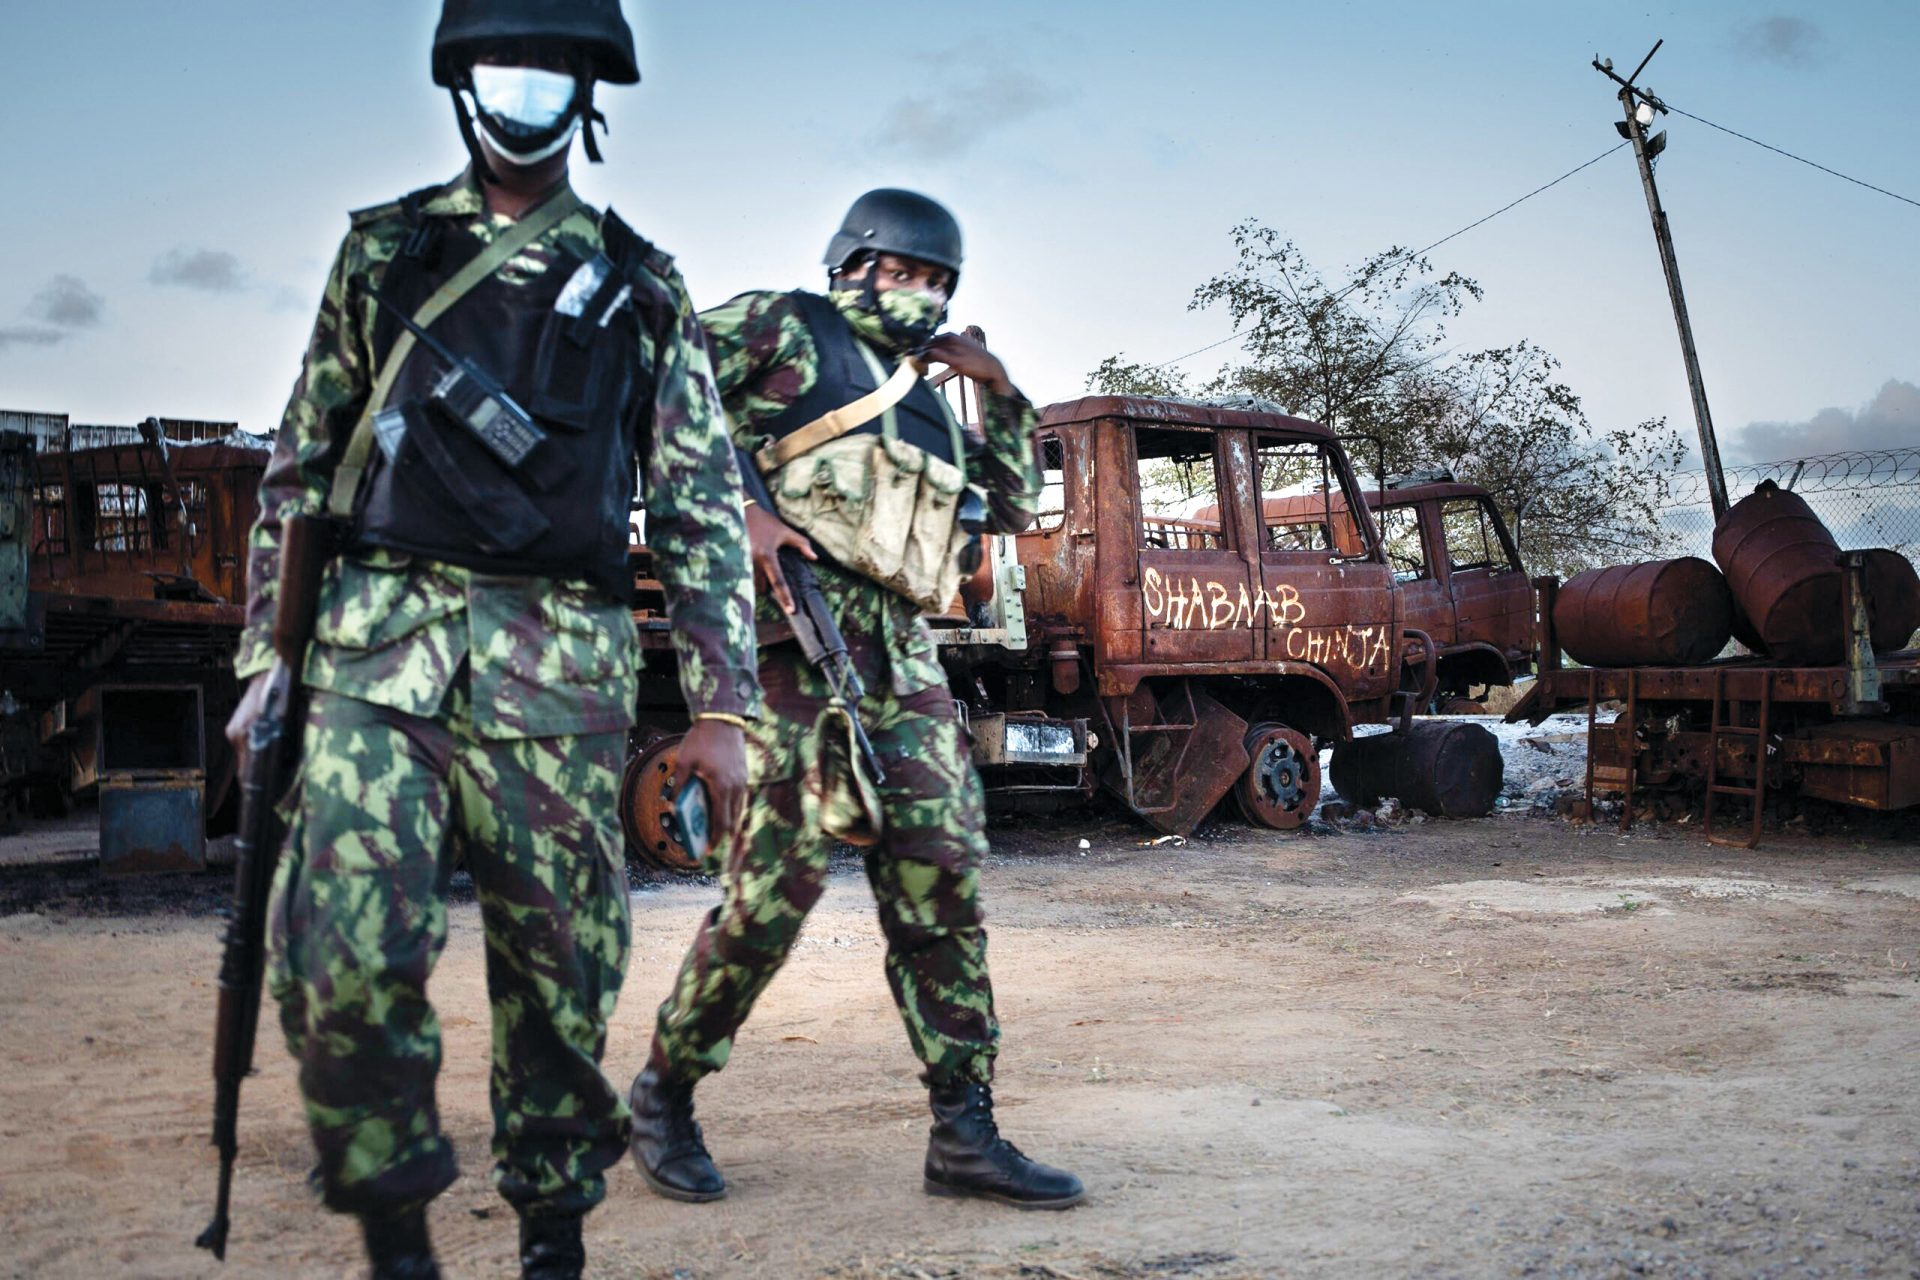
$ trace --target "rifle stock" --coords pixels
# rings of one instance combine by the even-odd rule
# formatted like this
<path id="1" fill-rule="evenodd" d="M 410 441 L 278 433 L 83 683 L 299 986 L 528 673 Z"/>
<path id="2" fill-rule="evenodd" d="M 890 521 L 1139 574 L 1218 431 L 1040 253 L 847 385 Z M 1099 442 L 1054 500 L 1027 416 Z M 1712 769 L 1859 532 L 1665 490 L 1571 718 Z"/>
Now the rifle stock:
<path id="1" fill-rule="evenodd" d="M 195 1243 L 224 1261 L 230 1222 L 231 1187 L 237 1150 L 237 1121 L 241 1083 L 252 1068 L 260 1005 L 268 900 L 283 834 L 275 806 L 292 773 L 303 719 L 301 666 L 312 632 L 321 577 L 335 550 L 335 526 L 321 516 L 290 517 L 283 529 L 273 640 L 275 654 L 262 711 L 249 730 L 241 778 L 241 821 L 236 843 L 234 898 L 223 940 L 213 1066 L 216 1088 L 212 1141 L 220 1161 L 215 1213 Z"/>

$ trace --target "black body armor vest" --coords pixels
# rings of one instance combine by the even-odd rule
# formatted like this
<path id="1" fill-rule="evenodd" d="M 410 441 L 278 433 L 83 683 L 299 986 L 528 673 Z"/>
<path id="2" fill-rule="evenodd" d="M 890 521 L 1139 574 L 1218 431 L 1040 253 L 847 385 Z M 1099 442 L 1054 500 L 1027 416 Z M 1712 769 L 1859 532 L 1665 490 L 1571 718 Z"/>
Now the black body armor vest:
<path id="1" fill-rule="evenodd" d="M 754 424 L 754 431 L 779 439 L 877 389 L 878 382 L 859 348 L 861 340 L 829 299 L 806 291 L 796 291 L 791 294 L 812 337 L 820 363 L 813 388 L 779 415 Z M 937 394 L 923 379 L 895 409 L 898 438 L 948 462 L 964 466 L 963 460 L 954 456 L 953 433 L 946 408 Z M 883 418 L 877 418 L 848 434 L 879 435 L 883 431 Z"/>
<path id="2" fill-rule="evenodd" d="M 496 273 L 465 294 L 431 326 L 431 336 L 498 382 L 546 436 L 516 465 L 509 465 L 432 397 L 449 366 L 423 343 L 414 345 L 382 412 L 391 415 L 356 509 L 356 537 L 362 544 L 409 552 L 495 574 L 585 579 L 622 601 L 632 594 L 627 541 L 639 458 L 650 443 L 655 383 L 639 338 L 643 328 L 654 335 L 658 353 L 678 314 L 674 301 L 642 267 L 656 251 L 609 211 L 602 222 L 605 251 L 588 263 L 549 244 L 555 259 L 529 284 L 509 285 Z M 381 279 L 381 295 L 410 314 L 484 247 L 481 241 L 447 220 L 421 226 Z M 377 367 L 392 349 L 402 327 L 382 304 L 371 339 Z"/>

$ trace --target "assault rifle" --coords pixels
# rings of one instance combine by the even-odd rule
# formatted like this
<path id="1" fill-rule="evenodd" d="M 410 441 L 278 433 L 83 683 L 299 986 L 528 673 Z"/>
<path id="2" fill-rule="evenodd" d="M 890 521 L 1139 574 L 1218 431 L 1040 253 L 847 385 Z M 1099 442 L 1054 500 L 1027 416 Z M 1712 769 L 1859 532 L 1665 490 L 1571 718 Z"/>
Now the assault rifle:
<path id="1" fill-rule="evenodd" d="M 834 704 L 846 718 L 870 781 L 876 787 L 884 783 L 886 775 L 878 755 L 859 720 L 858 705 L 865 695 L 864 687 L 851 661 L 848 648 L 825 599 L 812 563 L 789 546 L 778 550 L 778 564 L 795 598 L 796 610 L 788 619 L 805 659 L 826 679 Z M 779 516 L 771 495 L 752 458 L 743 451 L 737 451 L 744 493 L 771 515 Z"/>
<path id="2" fill-rule="evenodd" d="M 249 730 L 241 783 L 241 819 L 236 845 L 234 899 L 224 938 L 213 1065 L 216 1088 L 212 1142 L 221 1158 L 214 1218 L 195 1242 L 224 1261 L 229 1225 L 230 1196 L 237 1148 L 237 1117 L 241 1082 L 252 1070 L 266 940 L 267 899 L 284 833 L 274 808 L 293 771 L 305 712 L 301 673 L 312 632 L 321 575 L 335 551 L 337 525 L 324 517 L 303 515 L 287 519 L 283 528 L 273 641 L 275 655 L 262 711 Z"/>

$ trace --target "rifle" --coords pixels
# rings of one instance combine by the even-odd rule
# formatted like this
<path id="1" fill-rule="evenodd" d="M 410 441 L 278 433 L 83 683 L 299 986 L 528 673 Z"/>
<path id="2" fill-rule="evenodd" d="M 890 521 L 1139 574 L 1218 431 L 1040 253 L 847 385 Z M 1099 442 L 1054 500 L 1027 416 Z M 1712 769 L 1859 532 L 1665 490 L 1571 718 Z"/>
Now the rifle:
<path id="1" fill-rule="evenodd" d="M 236 844 L 234 899 L 223 943 L 213 1068 L 216 1088 L 212 1142 L 219 1152 L 220 1164 L 215 1216 L 195 1242 L 224 1261 L 229 1225 L 230 1198 L 237 1147 L 237 1117 L 241 1083 L 252 1069 L 261 993 L 269 891 L 284 834 L 274 806 L 292 773 L 305 712 L 301 670 L 312 633 L 321 573 L 335 552 L 337 525 L 323 516 L 301 515 L 288 518 L 283 529 L 273 639 L 275 659 L 262 712 L 249 730 L 241 783 L 241 821 Z"/>
<path id="2" fill-rule="evenodd" d="M 778 553 L 779 567 L 793 593 L 797 609 L 788 619 L 805 659 L 826 679 L 831 695 L 830 705 L 848 721 L 863 763 L 874 786 L 882 785 L 887 774 L 857 715 L 858 704 L 865 695 L 864 687 L 851 661 L 848 648 L 825 599 L 812 564 L 795 549 L 783 546 Z M 771 515 L 779 516 L 770 493 L 754 461 L 743 451 L 737 451 L 744 493 Z"/>

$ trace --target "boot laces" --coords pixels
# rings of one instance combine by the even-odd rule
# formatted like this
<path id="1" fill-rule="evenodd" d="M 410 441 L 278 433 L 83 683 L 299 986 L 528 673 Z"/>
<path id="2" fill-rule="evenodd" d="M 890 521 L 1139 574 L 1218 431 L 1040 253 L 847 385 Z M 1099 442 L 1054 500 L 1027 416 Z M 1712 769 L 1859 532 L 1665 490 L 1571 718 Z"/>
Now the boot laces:
<path id="1" fill-rule="evenodd" d="M 696 1153 L 707 1157 L 702 1128 L 693 1116 L 692 1090 L 688 1088 L 669 1091 L 663 1100 L 666 1104 L 666 1148 L 670 1157 Z"/>
<path id="2" fill-rule="evenodd" d="M 981 1125 L 987 1138 L 985 1150 L 997 1154 L 1004 1154 L 1016 1160 L 1026 1160 L 1024 1156 L 1013 1143 L 1000 1134 L 994 1114 L 991 1085 L 981 1084 L 968 1110 L 970 1118 Z"/>

